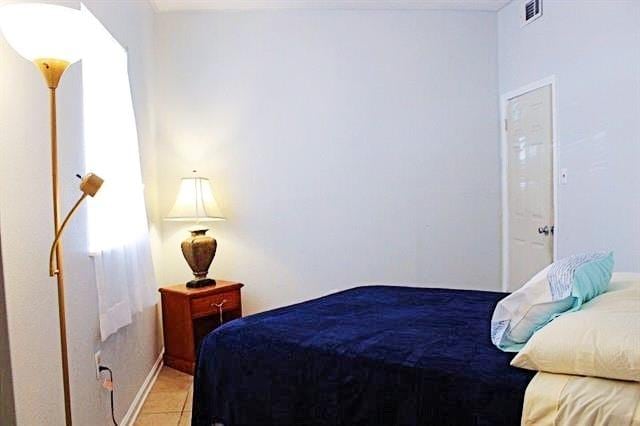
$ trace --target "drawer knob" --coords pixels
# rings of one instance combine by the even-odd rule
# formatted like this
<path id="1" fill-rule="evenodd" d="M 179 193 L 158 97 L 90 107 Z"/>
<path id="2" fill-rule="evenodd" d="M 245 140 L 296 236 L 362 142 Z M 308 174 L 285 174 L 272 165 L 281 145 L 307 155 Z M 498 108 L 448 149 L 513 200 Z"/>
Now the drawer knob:
<path id="1" fill-rule="evenodd" d="M 223 322 L 222 308 L 223 306 L 227 301 L 228 300 L 224 299 L 219 303 L 212 302 L 210 305 L 210 307 L 216 307 L 218 308 L 219 316 L 219 321 L 221 325 Z"/>

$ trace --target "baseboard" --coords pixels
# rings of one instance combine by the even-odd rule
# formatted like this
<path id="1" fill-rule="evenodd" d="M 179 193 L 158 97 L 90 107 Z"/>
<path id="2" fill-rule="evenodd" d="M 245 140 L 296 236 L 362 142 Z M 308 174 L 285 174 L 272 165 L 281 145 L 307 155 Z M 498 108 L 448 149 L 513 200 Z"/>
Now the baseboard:
<path id="1" fill-rule="evenodd" d="M 122 426 L 132 426 L 137 418 L 140 411 L 150 391 L 153 386 L 162 367 L 163 363 L 164 350 L 162 350 L 142 385 L 136 395 L 127 412 L 119 424 Z"/>

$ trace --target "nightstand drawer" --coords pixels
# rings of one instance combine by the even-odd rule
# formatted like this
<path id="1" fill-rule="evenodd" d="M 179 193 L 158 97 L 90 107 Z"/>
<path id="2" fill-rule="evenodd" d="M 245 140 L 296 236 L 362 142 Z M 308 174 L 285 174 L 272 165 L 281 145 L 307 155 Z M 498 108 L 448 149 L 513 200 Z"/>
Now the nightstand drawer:
<path id="1" fill-rule="evenodd" d="M 191 309 L 193 318 L 219 313 L 219 307 L 222 303 L 221 307 L 223 312 L 238 309 L 240 305 L 240 295 L 239 291 L 234 291 L 225 293 L 212 295 L 208 296 L 198 297 L 191 299 Z"/>

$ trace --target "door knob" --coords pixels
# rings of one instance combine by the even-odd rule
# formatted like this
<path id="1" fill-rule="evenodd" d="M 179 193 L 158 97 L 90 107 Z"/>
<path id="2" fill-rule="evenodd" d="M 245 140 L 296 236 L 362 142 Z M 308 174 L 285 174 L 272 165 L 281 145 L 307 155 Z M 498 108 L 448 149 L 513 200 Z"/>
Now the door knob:
<path id="1" fill-rule="evenodd" d="M 550 234 L 554 235 L 554 225 L 548 226 L 550 225 L 546 225 L 543 227 L 539 227 L 538 229 L 538 233 L 547 236 Z"/>

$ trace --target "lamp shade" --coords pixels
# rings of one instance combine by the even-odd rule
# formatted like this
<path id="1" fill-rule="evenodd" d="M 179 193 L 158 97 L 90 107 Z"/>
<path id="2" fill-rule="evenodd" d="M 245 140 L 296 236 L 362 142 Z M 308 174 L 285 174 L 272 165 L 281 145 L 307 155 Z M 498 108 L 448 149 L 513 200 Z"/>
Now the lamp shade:
<path id="1" fill-rule="evenodd" d="M 165 220 L 182 221 L 214 221 L 225 220 L 219 207 L 214 197 L 211 185 L 208 179 L 200 177 L 188 177 L 182 179 L 178 194 L 175 203 Z"/>
<path id="2" fill-rule="evenodd" d="M 0 30 L 9 44 L 22 56 L 31 62 L 40 59 L 53 59 L 62 60 L 71 64 L 79 60 L 82 55 L 82 18 L 79 10 L 57 5 L 33 3 L 7 5 L 0 8 Z"/>

